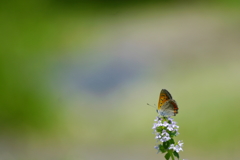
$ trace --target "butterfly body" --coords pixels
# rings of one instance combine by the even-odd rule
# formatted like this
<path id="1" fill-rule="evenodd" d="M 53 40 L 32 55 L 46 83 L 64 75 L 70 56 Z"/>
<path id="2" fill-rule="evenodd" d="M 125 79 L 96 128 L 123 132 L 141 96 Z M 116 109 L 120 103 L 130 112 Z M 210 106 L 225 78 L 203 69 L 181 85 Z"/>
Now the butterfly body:
<path id="1" fill-rule="evenodd" d="M 158 105 L 158 109 L 157 111 L 159 115 L 164 116 L 176 116 L 176 115 L 178 112 L 178 106 L 175 100 L 173 100 L 171 95 L 166 89 L 162 89 L 160 93 Z"/>

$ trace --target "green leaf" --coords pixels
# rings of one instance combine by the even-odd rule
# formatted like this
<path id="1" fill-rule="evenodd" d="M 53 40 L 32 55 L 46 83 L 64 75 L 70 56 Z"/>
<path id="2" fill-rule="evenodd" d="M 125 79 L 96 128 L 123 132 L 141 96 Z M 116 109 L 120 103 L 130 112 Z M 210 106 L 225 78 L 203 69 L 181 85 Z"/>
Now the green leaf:
<path id="1" fill-rule="evenodd" d="M 176 131 L 168 133 L 170 134 L 170 137 L 176 136 Z"/>
<path id="2" fill-rule="evenodd" d="M 170 154 L 168 152 L 165 156 L 166 160 L 169 160 L 170 156 Z"/>
<path id="3" fill-rule="evenodd" d="M 161 153 L 165 153 L 167 151 L 164 147 L 164 146 L 160 144 L 159 147 L 159 151 L 160 149 Z"/>
<path id="4" fill-rule="evenodd" d="M 166 129 L 166 127 L 162 126 L 160 126 L 156 128 L 157 132 L 162 132 L 163 129 Z"/>
<path id="5" fill-rule="evenodd" d="M 157 127 L 156 130 L 158 132 L 162 132 L 163 129 L 161 125 L 160 127 Z"/>
<path id="6" fill-rule="evenodd" d="M 170 145 L 169 141 L 165 141 L 167 142 L 163 142 L 163 145 L 166 150 L 170 147 Z"/>
<path id="7" fill-rule="evenodd" d="M 175 157 L 177 157 L 179 160 L 179 155 L 175 150 L 173 153 Z"/>
<path id="8" fill-rule="evenodd" d="M 171 138 L 168 142 L 170 143 L 169 147 L 171 144 L 175 144 L 174 140 L 172 139 Z"/>

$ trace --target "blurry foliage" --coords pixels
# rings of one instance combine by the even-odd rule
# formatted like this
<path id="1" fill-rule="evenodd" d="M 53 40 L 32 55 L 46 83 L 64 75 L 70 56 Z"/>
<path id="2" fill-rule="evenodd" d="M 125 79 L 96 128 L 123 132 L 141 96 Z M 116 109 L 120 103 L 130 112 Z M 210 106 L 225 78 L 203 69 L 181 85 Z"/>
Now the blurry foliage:
<path id="1" fill-rule="evenodd" d="M 9 131 L 18 134 L 19 132 L 38 131 L 43 129 L 47 129 L 52 122 L 55 121 L 56 115 L 53 111 L 54 106 L 51 106 L 50 94 L 46 91 L 46 78 L 47 68 L 49 65 L 47 61 L 47 54 L 51 49 L 56 47 L 54 42 L 57 42 L 57 36 L 53 33 L 55 33 L 49 22 L 50 19 L 41 1 L 2 1 L 0 5 L 0 18 L 1 22 L 0 29 L 1 33 L 0 40 L 0 86 L 1 90 L 0 105 L 0 128 L 5 132 Z"/>
<path id="2" fill-rule="evenodd" d="M 121 0 L 123 1 L 117 0 L 52 0 L 49 2 L 53 5 L 58 5 L 66 7 L 80 7 L 84 6 L 100 8 L 104 9 L 113 9 L 133 6 L 153 4 L 157 4 L 170 5 L 176 4 L 185 5 L 195 3 L 211 3 L 234 4 L 239 4 L 239 1 L 237 0 L 222 0 L 218 1 L 214 0 L 157 0 L 159 1 L 153 0 L 138 0 L 140 1 L 132 0 Z"/>
<path id="3" fill-rule="evenodd" d="M 36 66 L 32 65 L 34 63 L 30 57 L 26 58 L 22 55 L 22 56 L 12 53 L 5 56 L 1 54 L 0 65 L 0 84 L 1 88 L 0 107 L 0 127 L 5 131 L 24 132 L 30 130 L 36 130 L 46 128 L 53 121 L 56 116 L 53 110 L 53 106 L 50 106 L 49 94 L 46 91 L 46 87 L 42 81 L 44 81 L 44 75 L 40 74 L 43 70 L 39 69 L 43 64 L 39 64 L 38 62 Z"/>

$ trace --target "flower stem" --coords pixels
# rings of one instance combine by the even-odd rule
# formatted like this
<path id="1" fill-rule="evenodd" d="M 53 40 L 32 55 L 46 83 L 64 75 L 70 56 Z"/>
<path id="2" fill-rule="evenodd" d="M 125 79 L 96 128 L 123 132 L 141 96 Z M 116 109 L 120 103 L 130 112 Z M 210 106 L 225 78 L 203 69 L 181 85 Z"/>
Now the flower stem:
<path id="1" fill-rule="evenodd" d="M 170 155 L 172 160 L 174 160 L 173 152 L 174 151 L 170 150 L 168 152 Z"/>

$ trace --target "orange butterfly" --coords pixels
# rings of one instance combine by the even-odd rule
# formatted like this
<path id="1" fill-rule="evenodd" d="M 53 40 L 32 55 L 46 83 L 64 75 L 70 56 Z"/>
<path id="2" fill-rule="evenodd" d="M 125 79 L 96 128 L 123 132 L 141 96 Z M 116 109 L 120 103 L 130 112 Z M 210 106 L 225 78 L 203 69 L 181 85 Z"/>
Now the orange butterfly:
<path id="1" fill-rule="evenodd" d="M 158 105 L 158 110 L 156 111 L 160 114 L 158 115 L 165 116 L 176 116 L 176 115 L 178 112 L 178 106 L 175 100 L 173 100 L 171 95 L 166 89 L 162 89 L 160 93 Z"/>

